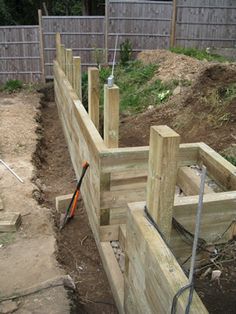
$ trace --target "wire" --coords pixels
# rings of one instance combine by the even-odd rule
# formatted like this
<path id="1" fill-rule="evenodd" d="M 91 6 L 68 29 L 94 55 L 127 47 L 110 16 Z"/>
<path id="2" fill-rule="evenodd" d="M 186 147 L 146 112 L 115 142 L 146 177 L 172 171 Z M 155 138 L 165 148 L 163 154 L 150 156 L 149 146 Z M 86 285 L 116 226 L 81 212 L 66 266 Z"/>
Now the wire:
<path id="1" fill-rule="evenodd" d="M 185 286 L 180 288 L 175 295 L 172 302 L 171 313 L 171 314 L 175 314 L 176 312 L 178 299 L 183 293 L 184 292 L 188 289 L 192 287 L 192 283 L 190 284 L 189 284 Z"/>
<path id="2" fill-rule="evenodd" d="M 118 33 L 116 37 L 115 48 L 113 60 L 112 69 L 112 78 L 114 75 L 114 70 L 116 57 L 116 53 L 117 49 L 118 39 L 119 36 Z"/>

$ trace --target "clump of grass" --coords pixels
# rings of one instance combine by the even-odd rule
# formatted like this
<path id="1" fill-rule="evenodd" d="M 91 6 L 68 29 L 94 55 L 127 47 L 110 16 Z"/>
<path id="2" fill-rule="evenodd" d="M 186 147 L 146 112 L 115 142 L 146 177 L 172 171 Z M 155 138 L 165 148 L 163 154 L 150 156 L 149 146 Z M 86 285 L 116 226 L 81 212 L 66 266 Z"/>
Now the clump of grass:
<path id="1" fill-rule="evenodd" d="M 220 62 L 226 62 L 227 60 L 225 57 L 215 54 L 208 53 L 208 52 L 204 50 L 200 50 L 195 48 L 191 48 L 173 47 L 175 48 L 171 48 L 170 51 L 179 54 L 183 54 L 187 56 L 195 58 L 199 60 L 215 61 Z"/>
<path id="2" fill-rule="evenodd" d="M 23 83 L 19 80 L 9 80 L 3 85 L 2 90 L 9 92 L 10 93 L 11 93 L 21 90 L 23 87 Z"/>
<path id="3" fill-rule="evenodd" d="M 152 64 L 144 65 L 141 61 L 130 61 L 126 66 L 119 65 L 115 67 L 114 82 L 120 89 L 120 108 L 121 112 L 125 112 L 134 113 L 142 111 L 150 105 L 155 106 L 167 100 L 172 93 L 172 90 L 177 86 L 172 82 L 166 84 L 159 80 L 152 80 L 158 68 L 158 64 Z M 100 99 L 101 109 L 102 109 L 104 100 L 103 85 L 107 83 L 107 79 L 111 73 L 111 67 L 102 67 L 99 72 L 100 80 Z M 87 74 L 84 74 L 82 78 L 83 104 L 87 109 L 88 98 L 87 100 L 88 82 Z"/>
<path id="4" fill-rule="evenodd" d="M 224 158 L 228 161 L 235 166 L 236 166 L 236 157 L 232 156 L 228 155 L 230 156 L 226 155 L 223 155 Z"/>
<path id="5" fill-rule="evenodd" d="M 142 111 L 149 106 L 152 105 L 154 106 L 168 99 L 172 92 L 172 87 L 167 84 L 162 83 L 160 80 L 152 80 L 158 68 L 158 64 L 150 64 L 146 65 L 139 61 L 133 61 L 128 66 L 124 67 L 121 66 L 117 67 L 115 72 L 116 84 L 120 87 L 121 97 L 120 108 L 121 106 L 121 111 L 127 111 L 133 113 Z"/>

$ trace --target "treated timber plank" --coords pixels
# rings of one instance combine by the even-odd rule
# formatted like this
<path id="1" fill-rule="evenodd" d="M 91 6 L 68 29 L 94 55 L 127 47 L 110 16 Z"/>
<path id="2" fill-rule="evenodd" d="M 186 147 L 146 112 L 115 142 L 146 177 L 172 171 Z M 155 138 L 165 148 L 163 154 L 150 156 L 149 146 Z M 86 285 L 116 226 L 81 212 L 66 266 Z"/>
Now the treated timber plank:
<path id="1" fill-rule="evenodd" d="M 126 250 L 126 244 L 125 246 L 126 240 L 126 226 L 125 224 L 121 224 L 119 227 L 119 235 L 118 239 L 120 244 L 121 249 L 125 252 Z"/>
<path id="2" fill-rule="evenodd" d="M 56 197 L 55 199 L 56 209 L 58 212 L 62 212 L 62 211 L 66 210 L 66 207 L 67 209 L 69 205 L 72 198 L 73 194 L 69 194 L 65 195 L 61 195 Z"/>
<path id="3" fill-rule="evenodd" d="M 99 229 L 99 237 L 101 242 L 113 241 L 118 240 L 119 236 L 119 224 L 117 224 L 115 225 L 100 226 Z"/>
<path id="4" fill-rule="evenodd" d="M 81 77 L 82 73 L 81 72 L 81 58 L 78 56 L 74 56 L 73 59 L 73 69 L 74 67 L 73 76 L 73 87 L 75 92 L 80 100 L 82 101 L 82 94 Z"/>
<path id="5" fill-rule="evenodd" d="M 147 170 L 148 166 L 149 146 L 144 146 L 142 147 L 118 148 L 114 149 L 110 149 L 106 151 L 101 152 L 100 157 L 101 155 L 101 164 L 102 172 L 107 173 L 113 173 L 123 171 L 132 170 Z M 199 158 L 199 148 L 198 143 L 180 144 L 177 158 L 178 162 L 178 166 L 189 166 L 197 163 Z"/>
<path id="6" fill-rule="evenodd" d="M 146 198 L 148 211 L 152 218 L 158 225 L 167 241 L 169 241 L 172 227 L 172 215 L 175 191 L 177 174 L 177 158 L 180 141 L 180 136 L 168 126 L 164 125 L 162 126 L 152 126 L 150 130 L 150 135 L 149 166 L 147 188 L 147 193 Z"/>
<path id="7" fill-rule="evenodd" d="M 0 214 L 0 232 L 13 232 L 17 231 L 17 230 L 21 224 L 21 217 L 20 213 L 9 212 L 5 212 Z"/>
<path id="8" fill-rule="evenodd" d="M 63 88 L 61 92 L 63 92 L 66 100 L 70 101 L 73 105 L 74 114 L 83 133 L 83 135 L 86 140 L 96 154 L 103 151 L 107 149 L 99 133 L 93 124 L 87 112 L 83 106 L 77 95 L 72 88 L 64 73 L 61 69 L 56 61 L 54 61 L 54 76 L 57 80 L 59 84 L 59 88 Z"/>
<path id="9" fill-rule="evenodd" d="M 88 70 L 88 109 L 89 115 L 95 126 L 98 131 L 99 129 L 99 72 L 98 68 L 94 67 L 89 67 Z"/>
<path id="10" fill-rule="evenodd" d="M 124 279 L 121 271 L 117 261 L 115 257 L 114 252 L 111 246 L 110 242 L 102 242 L 100 243 L 102 252 L 101 258 L 102 256 L 103 265 L 109 281 L 113 295 L 114 297 L 120 314 L 124 314 Z"/>
<path id="11" fill-rule="evenodd" d="M 234 166 L 214 150 L 204 143 L 200 143 L 199 146 L 199 159 L 200 163 L 203 163 L 207 168 L 208 172 L 213 179 L 221 186 L 226 190 L 236 190 L 236 167 Z"/>
<path id="12" fill-rule="evenodd" d="M 181 167 L 178 169 L 177 180 L 177 184 L 181 189 L 184 193 L 186 195 L 198 195 L 199 193 L 201 177 L 196 174 L 194 170 L 189 167 Z M 214 193 L 214 190 L 206 184 L 205 183 L 204 191 L 205 195 L 207 193 Z"/>
<path id="13" fill-rule="evenodd" d="M 125 292 L 132 289 L 134 302 L 130 302 L 125 293 L 125 311 L 127 314 L 136 313 L 142 313 L 142 309 L 146 308 L 145 313 L 170 313 L 173 298 L 177 291 L 189 282 L 175 258 L 157 231 L 148 221 L 144 215 L 143 208 L 143 204 L 139 203 L 128 204 L 129 208 L 128 213 L 127 236 L 127 252 L 132 271 L 138 261 L 139 267 L 133 274 L 128 266 L 125 275 Z M 198 295 L 194 292 L 193 301 L 191 307 L 191 313 L 208 313 L 200 299 Z M 177 304 L 177 313 L 184 313 L 187 304 L 188 296 L 188 292 L 181 294 Z M 135 251 L 135 256 L 132 255 Z M 139 269 L 141 272 L 139 276 Z"/>
<path id="14" fill-rule="evenodd" d="M 119 90 L 118 86 L 114 85 L 112 87 L 108 87 L 108 85 L 104 85 L 104 139 L 105 145 L 109 148 L 114 148 L 118 147 L 119 139 Z"/>
<path id="15" fill-rule="evenodd" d="M 1 198 L 0 199 L 0 210 L 1 212 L 4 208 L 3 202 Z"/>

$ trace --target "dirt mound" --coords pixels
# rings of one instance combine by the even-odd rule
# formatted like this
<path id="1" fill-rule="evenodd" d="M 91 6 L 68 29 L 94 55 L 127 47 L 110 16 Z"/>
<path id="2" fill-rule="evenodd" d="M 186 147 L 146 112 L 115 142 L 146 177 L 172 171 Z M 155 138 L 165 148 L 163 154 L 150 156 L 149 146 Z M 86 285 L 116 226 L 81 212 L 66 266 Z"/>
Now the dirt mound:
<path id="1" fill-rule="evenodd" d="M 198 74 L 200 70 L 204 68 L 208 62 L 206 61 L 201 61 L 184 55 L 173 53 L 167 50 L 150 50 L 148 51 L 144 51 L 138 54 L 137 59 L 141 61 L 145 64 L 152 63 L 156 63 L 160 64 L 157 74 L 155 78 L 157 78 L 165 82 L 172 80 L 187 80 L 191 81 Z"/>
<path id="2" fill-rule="evenodd" d="M 180 134 L 182 142 L 196 142 L 203 141 L 215 149 L 220 151 L 228 147 L 235 141 L 236 131 L 236 64 L 212 64 L 204 62 L 201 66 L 201 71 L 196 74 L 191 86 L 185 88 L 184 92 L 171 97 L 167 103 L 138 115 L 127 118 L 122 121 L 120 133 L 120 141 L 122 146 L 127 146 L 148 145 L 149 141 L 149 130 L 151 125 L 167 124 Z M 171 61 L 175 64 L 175 58 Z M 166 52 L 168 56 L 170 52 Z"/>

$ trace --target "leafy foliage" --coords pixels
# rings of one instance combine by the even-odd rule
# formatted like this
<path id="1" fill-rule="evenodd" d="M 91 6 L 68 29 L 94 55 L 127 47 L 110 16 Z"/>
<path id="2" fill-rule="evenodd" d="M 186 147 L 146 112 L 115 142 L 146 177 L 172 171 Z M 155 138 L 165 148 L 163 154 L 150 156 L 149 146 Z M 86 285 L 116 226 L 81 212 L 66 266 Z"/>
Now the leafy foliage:
<path id="1" fill-rule="evenodd" d="M 8 80 L 4 85 L 2 89 L 10 93 L 12 93 L 21 89 L 22 89 L 23 85 L 21 81 L 19 80 Z"/>
<path id="2" fill-rule="evenodd" d="M 49 15 L 73 15 L 92 14 L 94 15 L 99 14 L 103 14 L 104 8 L 104 0 L 96 0 L 92 1 L 86 0 L 0 0 L 0 25 L 12 25 L 16 24 L 23 25 L 33 25 L 38 24 L 38 9 L 43 9 L 43 2 L 45 2 Z"/>
<path id="3" fill-rule="evenodd" d="M 120 108 L 121 112 L 125 112 L 134 113 L 143 111 L 149 106 L 155 106 L 167 100 L 171 94 L 176 85 L 173 83 L 165 84 L 159 80 L 154 79 L 154 75 L 158 67 L 158 64 L 150 64 L 146 65 L 139 61 L 133 61 L 124 66 L 120 65 L 116 67 L 114 75 L 115 79 L 115 84 L 119 86 L 120 90 Z M 107 83 L 107 79 L 111 73 L 111 67 L 102 67 L 100 70 L 100 98 L 101 110 L 104 102 L 103 95 L 103 85 Z M 83 89 L 83 103 L 86 108 L 87 106 L 87 93 L 88 89 L 87 74 L 84 74 L 82 82 L 83 84 L 82 91 Z"/>
<path id="4" fill-rule="evenodd" d="M 126 39 L 122 44 L 121 42 L 120 49 L 120 62 L 122 66 L 124 66 L 130 61 L 131 61 L 133 49 L 132 51 L 132 45 L 129 39 Z"/>

